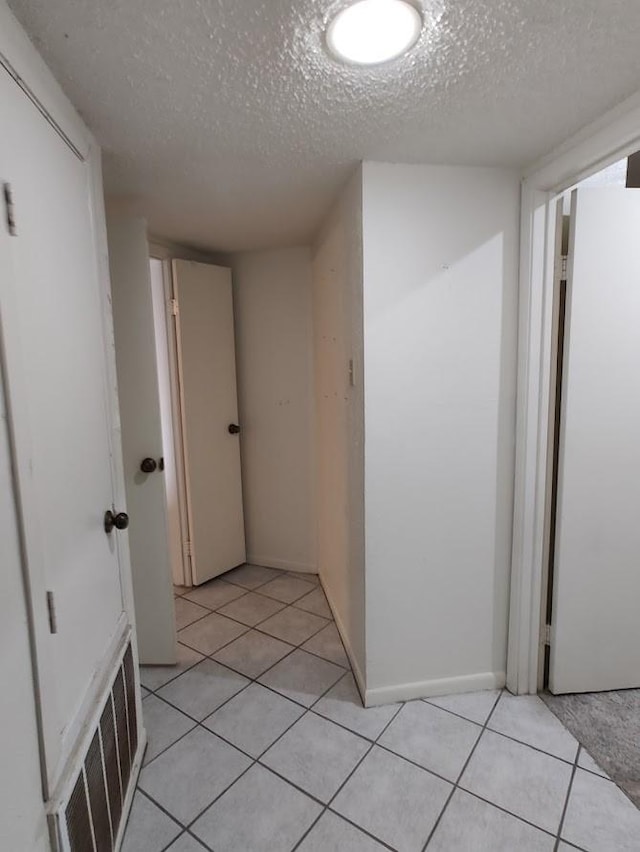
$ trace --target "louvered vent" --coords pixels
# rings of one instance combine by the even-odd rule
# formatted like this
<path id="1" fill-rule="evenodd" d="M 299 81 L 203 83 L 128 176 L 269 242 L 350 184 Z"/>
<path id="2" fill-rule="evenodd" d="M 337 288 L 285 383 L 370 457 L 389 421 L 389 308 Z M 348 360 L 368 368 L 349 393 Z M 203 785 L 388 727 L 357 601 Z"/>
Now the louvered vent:
<path id="1" fill-rule="evenodd" d="M 78 778 L 72 792 L 66 812 L 67 825 L 71 849 L 85 852 L 94 851 L 90 815 L 83 775 L 81 774 Z"/>
<path id="2" fill-rule="evenodd" d="M 133 654 L 129 643 L 115 674 L 112 686 L 106 697 L 99 720 L 85 754 L 84 761 L 62 814 L 64 824 L 60 833 L 63 848 L 69 852 L 114 852 L 123 813 L 123 806 L 131 778 L 131 770 L 136 754 L 138 741 Z"/>

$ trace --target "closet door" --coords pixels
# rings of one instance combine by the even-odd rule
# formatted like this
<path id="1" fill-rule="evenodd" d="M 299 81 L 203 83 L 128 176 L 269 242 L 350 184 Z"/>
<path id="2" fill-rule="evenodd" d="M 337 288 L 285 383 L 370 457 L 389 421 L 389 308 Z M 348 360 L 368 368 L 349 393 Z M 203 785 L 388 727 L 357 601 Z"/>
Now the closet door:
<path id="1" fill-rule="evenodd" d="M 550 666 L 550 688 L 553 693 L 582 692 L 640 687 L 640 477 L 640 189 L 605 188 L 575 190 L 572 197 L 558 478 L 556 544 Z"/>
<path id="2" fill-rule="evenodd" d="M 240 448 L 241 433 L 238 422 L 238 413 L 231 271 L 226 268 L 194 262 L 177 260 L 173 262 L 174 293 L 177 303 L 177 341 L 181 394 L 182 429 L 184 445 L 193 583 L 198 585 L 244 562 L 246 558 L 242 494 Z"/>
<path id="3" fill-rule="evenodd" d="M 4 120 L 0 137 L 0 179 L 13 196 L 15 225 L 12 229 L 5 214 L 0 223 L 3 267 L 0 276 L 0 314 L 7 369 L 7 390 L 18 475 L 18 496 L 25 537 L 35 632 L 47 780 L 51 788 L 56 783 L 79 734 L 111 646 L 121 630 L 124 618 L 118 541 L 123 532 L 105 533 L 105 511 L 120 512 L 126 507 L 114 504 L 109 386 L 105 334 L 106 301 L 101 290 L 96 232 L 92 212 L 92 166 L 66 143 L 4 68 L 0 68 L 0 100 Z"/>

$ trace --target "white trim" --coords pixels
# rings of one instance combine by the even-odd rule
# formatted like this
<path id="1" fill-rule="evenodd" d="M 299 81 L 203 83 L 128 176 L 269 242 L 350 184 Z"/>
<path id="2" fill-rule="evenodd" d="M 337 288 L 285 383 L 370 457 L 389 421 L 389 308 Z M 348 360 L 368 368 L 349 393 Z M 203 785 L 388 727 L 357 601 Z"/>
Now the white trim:
<path id="1" fill-rule="evenodd" d="M 320 583 L 328 602 L 330 608 L 338 631 L 350 663 L 355 680 L 363 702 L 364 706 L 368 706 L 366 699 L 366 685 L 364 676 L 350 642 L 348 634 L 337 609 L 321 577 L 319 577 Z"/>
<path id="2" fill-rule="evenodd" d="M 267 556 L 260 556 L 252 554 L 248 554 L 246 558 L 247 563 L 249 564 L 289 571 L 294 571 L 300 573 L 318 574 L 317 566 L 309 563 L 300 563 Z"/>
<path id="3" fill-rule="evenodd" d="M 488 672 L 471 675 L 400 684 L 366 690 L 365 701 L 365 706 L 370 707 L 427 697 L 474 692 L 478 691 L 503 688 L 505 684 L 505 672 Z"/>
<path id="4" fill-rule="evenodd" d="M 0 55 L 4 58 L 7 71 L 18 77 L 19 84 L 39 106 L 44 113 L 53 117 L 55 123 L 78 151 L 83 158 L 87 156 L 92 139 L 91 134 L 58 84 L 20 25 L 6 4 L 0 0 Z"/>
<path id="5" fill-rule="evenodd" d="M 516 694 L 536 693 L 538 686 L 538 660 L 540 644 L 540 614 L 542 602 L 545 524 L 545 502 L 547 490 L 547 447 L 552 337 L 553 273 L 553 212 L 551 202 L 556 195 L 603 168 L 640 149 L 640 92 L 616 107 L 525 171 L 522 190 L 519 299 L 518 387 L 517 400 L 515 484 L 510 617 L 507 665 L 507 687 Z"/>
<path id="6" fill-rule="evenodd" d="M 78 770 L 83 764 L 91 741 L 99 724 L 100 717 L 108 697 L 112 691 L 114 682 L 120 669 L 127 648 L 130 642 L 132 632 L 124 614 L 118 623 L 102 661 L 99 669 L 94 673 L 80 709 L 73 721 L 68 738 L 73 744 L 64 757 L 64 766 L 47 804 L 47 812 L 54 814 L 64 808 L 70 796 L 78 775 Z"/>
<path id="7" fill-rule="evenodd" d="M 191 248 L 154 235 L 148 237 L 150 257 L 166 261 L 178 259 L 195 261 L 211 265 L 229 266 L 227 255 L 223 253 L 209 252 Z M 107 206 L 122 213 L 121 206 L 116 199 L 109 199 Z"/>
<path id="8" fill-rule="evenodd" d="M 169 365 L 172 428 L 173 436 L 173 454 L 175 466 L 180 524 L 182 582 L 177 585 L 193 586 L 191 555 L 187 555 L 187 544 L 190 540 L 190 526 L 187 496 L 186 467 L 185 449 L 183 441 L 183 423 L 182 418 L 180 380 L 178 365 L 177 317 L 168 308 L 174 299 L 172 260 L 156 257 L 150 244 L 151 259 L 160 260 L 162 264 L 164 288 L 165 314 L 165 324 Z M 189 553 L 193 552 L 190 544 Z"/>

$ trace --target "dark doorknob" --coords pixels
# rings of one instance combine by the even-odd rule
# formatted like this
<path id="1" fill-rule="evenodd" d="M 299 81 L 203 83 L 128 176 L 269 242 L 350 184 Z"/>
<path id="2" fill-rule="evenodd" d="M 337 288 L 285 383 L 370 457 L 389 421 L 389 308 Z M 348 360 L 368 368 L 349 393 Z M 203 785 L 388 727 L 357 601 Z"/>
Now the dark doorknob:
<path id="1" fill-rule="evenodd" d="M 231 434 L 236 434 L 240 433 L 241 430 L 239 425 L 233 423 L 228 425 L 228 432 Z"/>
<path id="2" fill-rule="evenodd" d="M 110 534 L 114 527 L 119 530 L 126 530 L 129 525 L 129 516 L 123 512 L 118 513 L 114 515 L 111 510 L 106 510 L 104 517 L 104 528 L 106 533 Z"/>
<path id="3" fill-rule="evenodd" d="M 141 471 L 145 473 L 150 473 L 154 472 L 157 468 L 157 462 L 152 458 L 148 458 L 143 459 L 140 465 Z"/>

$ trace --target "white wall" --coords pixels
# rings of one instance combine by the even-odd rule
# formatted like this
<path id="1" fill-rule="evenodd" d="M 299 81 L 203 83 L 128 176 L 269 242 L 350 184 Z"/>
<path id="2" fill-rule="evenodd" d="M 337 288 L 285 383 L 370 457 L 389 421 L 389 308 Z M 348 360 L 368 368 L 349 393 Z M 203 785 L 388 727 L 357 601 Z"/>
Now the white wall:
<path id="1" fill-rule="evenodd" d="M 313 250 L 313 304 L 316 416 L 318 556 L 319 572 L 360 685 L 363 690 L 365 664 L 363 486 L 363 405 L 362 350 L 362 173 L 358 168 L 322 228 Z M 350 381 L 349 361 L 353 361 L 353 386 Z"/>
<path id="2" fill-rule="evenodd" d="M 314 474 L 315 470 L 313 427 L 314 416 L 310 252 L 306 247 L 232 255 L 239 405 L 241 427 L 242 475 L 248 562 L 300 571 L 317 572 Z"/>
<path id="3" fill-rule="evenodd" d="M 0 537 L 2 576 L 2 593 L 0 597 L 0 675 L 3 684 L 0 726 L 0 849 L 27 852 L 43 852 L 49 848 L 47 828 L 42 793 L 28 623 L 10 464 L 7 425 L 1 374 L 0 370 Z"/>
<path id="4" fill-rule="evenodd" d="M 502 685 L 505 671 L 511 532 L 515 401 L 517 264 L 520 181 L 514 172 L 491 169 L 365 164 L 363 181 L 365 408 L 367 700 L 371 703 L 398 698 Z"/>

